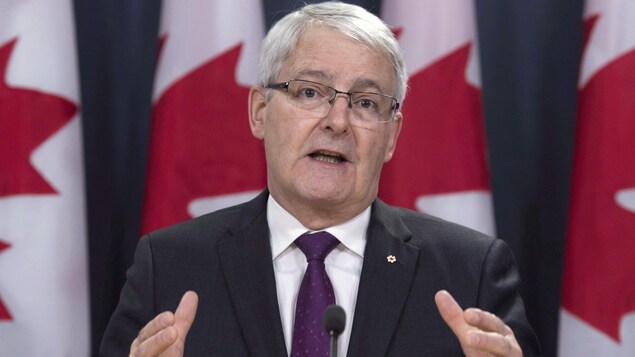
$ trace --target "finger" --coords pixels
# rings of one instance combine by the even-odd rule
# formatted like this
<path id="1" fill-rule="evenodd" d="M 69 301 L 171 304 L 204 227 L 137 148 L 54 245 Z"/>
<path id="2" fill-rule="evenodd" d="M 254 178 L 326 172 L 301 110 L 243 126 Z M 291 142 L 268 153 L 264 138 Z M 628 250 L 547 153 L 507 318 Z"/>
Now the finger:
<path id="1" fill-rule="evenodd" d="M 177 340 L 178 332 L 174 326 L 168 326 L 150 337 L 146 339 L 131 350 L 131 356 L 138 357 L 146 357 L 157 356 L 167 349 Z"/>
<path id="2" fill-rule="evenodd" d="M 486 351 L 491 354 L 498 356 L 512 356 L 519 355 L 520 349 L 514 339 L 509 339 L 498 333 L 494 332 L 488 332 L 476 330 L 471 330 L 466 333 L 466 341 L 468 346 L 473 349 L 481 351 Z"/>
<path id="3" fill-rule="evenodd" d="M 508 335 L 513 334 L 511 328 L 504 323 L 500 318 L 493 314 L 476 308 L 470 308 L 465 311 L 464 318 L 467 323 L 484 331 L 495 332 L 500 334 L 504 336 Z"/>
<path id="4" fill-rule="evenodd" d="M 184 340 L 195 318 L 196 313 L 199 299 L 197 294 L 193 291 L 187 291 L 183 296 L 175 313 L 175 321 L 174 325 L 177 329 L 179 334 L 179 338 Z"/>
<path id="5" fill-rule="evenodd" d="M 143 327 L 138 336 L 133 343 L 133 347 L 137 346 L 143 342 L 167 327 L 172 325 L 174 322 L 174 316 L 172 312 L 166 311 L 156 316 L 156 317 Z"/>
<path id="6" fill-rule="evenodd" d="M 463 311 L 459 305 L 447 291 L 441 289 L 435 296 L 435 301 L 438 309 L 443 319 L 446 323 L 459 338 L 465 333 L 469 326 L 464 319 Z"/>

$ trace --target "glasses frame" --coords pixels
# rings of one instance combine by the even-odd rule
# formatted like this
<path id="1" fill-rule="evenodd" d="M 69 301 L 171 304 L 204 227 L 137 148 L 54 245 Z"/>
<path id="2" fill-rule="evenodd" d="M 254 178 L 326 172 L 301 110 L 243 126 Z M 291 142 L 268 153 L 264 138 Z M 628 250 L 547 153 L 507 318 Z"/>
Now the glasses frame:
<path id="1" fill-rule="evenodd" d="M 300 79 L 292 79 L 285 82 L 275 83 L 269 84 L 264 87 L 267 89 L 285 89 L 288 95 L 288 89 L 291 82 L 303 82 L 310 83 L 323 86 L 328 88 L 334 91 L 335 93 L 332 98 L 327 101 L 332 109 L 336 98 L 338 94 L 345 94 L 348 98 L 348 108 L 351 109 L 352 107 L 352 95 L 357 93 L 378 95 L 392 100 L 393 102 L 391 112 L 390 119 L 383 121 L 379 121 L 375 122 L 362 120 L 365 122 L 370 123 L 383 123 L 394 122 L 395 117 L 395 113 L 399 110 L 400 104 L 397 99 L 391 96 L 385 94 L 373 92 L 354 91 L 350 92 L 342 91 L 322 83 L 308 80 Z"/>

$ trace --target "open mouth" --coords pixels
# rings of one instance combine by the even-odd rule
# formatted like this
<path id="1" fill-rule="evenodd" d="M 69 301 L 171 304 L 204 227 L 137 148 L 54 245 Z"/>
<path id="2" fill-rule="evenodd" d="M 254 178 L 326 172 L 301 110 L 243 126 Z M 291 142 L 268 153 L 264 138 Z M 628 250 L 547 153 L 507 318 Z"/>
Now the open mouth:
<path id="1" fill-rule="evenodd" d="M 309 156 L 317 160 L 329 163 L 333 163 L 335 164 L 342 163 L 347 161 L 345 157 L 338 153 L 324 150 L 320 150 L 310 154 Z"/>

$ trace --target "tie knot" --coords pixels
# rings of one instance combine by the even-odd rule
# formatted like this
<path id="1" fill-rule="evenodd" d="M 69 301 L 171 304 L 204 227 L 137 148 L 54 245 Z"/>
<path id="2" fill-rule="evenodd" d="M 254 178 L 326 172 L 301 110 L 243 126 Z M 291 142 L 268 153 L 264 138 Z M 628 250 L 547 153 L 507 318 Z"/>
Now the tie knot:
<path id="1" fill-rule="evenodd" d="M 332 235 L 324 231 L 320 232 L 314 233 L 305 233 L 295 240 L 295 242 L 298 247 L 305 255 L 308 262 L 312 260 L 324 260 L 327 255 L 340 243 L 338 239 Z"/>

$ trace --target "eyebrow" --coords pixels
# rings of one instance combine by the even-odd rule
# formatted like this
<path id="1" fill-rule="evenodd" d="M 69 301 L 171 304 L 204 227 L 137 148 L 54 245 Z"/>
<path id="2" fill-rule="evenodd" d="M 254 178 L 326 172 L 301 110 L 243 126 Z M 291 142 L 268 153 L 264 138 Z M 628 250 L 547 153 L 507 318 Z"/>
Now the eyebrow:
<path id="1" fill-rule="evenodd" d="M 382 93 L 384 91 L 377 82 L 371 79 L 367 78 L 358 78 L 353 84 L 352 88 L 374 88 L 377 92 Z"/>

